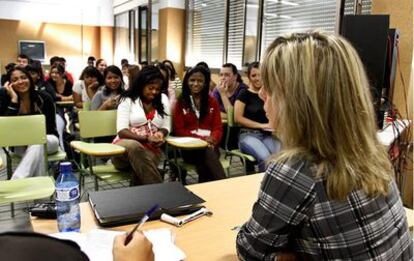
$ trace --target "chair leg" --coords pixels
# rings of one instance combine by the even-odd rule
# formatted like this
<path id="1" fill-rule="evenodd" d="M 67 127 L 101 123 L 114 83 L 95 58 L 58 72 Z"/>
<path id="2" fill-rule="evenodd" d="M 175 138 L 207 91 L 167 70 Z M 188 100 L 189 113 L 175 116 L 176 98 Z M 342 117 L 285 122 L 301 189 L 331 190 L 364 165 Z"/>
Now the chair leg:
<path id="1" fill-rule="evenodd" d="M 99 190 L 98 177 L 97 179 L 96 175 L 94 175 L 93 171 L 93 167 L 92 167 L 93 165 L 92 158 L 89 154 L 87 157 L 88 158 L 88 162 L 90 173 L 90 174 L 94 176 L 95 187 L 95 191 L 98 191 Z"/>

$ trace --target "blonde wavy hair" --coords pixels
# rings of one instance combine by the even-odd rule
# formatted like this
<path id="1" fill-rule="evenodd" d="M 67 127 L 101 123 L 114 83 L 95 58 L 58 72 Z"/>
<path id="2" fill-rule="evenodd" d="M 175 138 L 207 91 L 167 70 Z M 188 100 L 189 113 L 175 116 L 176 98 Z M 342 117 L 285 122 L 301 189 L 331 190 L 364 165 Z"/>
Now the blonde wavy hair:
<path id="1" fill-rule="evenodd" d="M 343 38 L 327 33 L 315 31 L 308 33 L 296 33 L 277 38 L 268 48 L 263 60 L 261 71 L 265 91 L 278 112 L 273 117 L 284 148 L 283 152 L 271 159 L 279 162 L 297 159 L 305 159 L 310 160 L 318 165 L 317 176 L 325 176 L 327 181 L 327 193 L 330 198 L 342 200 L 354 189 L 361 189 L 370 196 L 386 195 L 393 174 L 391 166 L 384 149 L 377 139 L 375 118 L 368 81 L 362 63 L 353 47 Z"/>

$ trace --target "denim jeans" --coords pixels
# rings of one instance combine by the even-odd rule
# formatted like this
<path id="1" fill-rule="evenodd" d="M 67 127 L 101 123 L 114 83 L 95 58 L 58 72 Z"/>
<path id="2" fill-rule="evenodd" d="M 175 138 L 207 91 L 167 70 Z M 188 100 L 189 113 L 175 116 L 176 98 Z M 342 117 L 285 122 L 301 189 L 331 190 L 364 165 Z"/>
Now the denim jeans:
<path id="1" fill-rule="evenodd" d="M 273 136 L 269 133 L 263 132 L 259 130 L 250 130 L 242 129 L 240 133 L 239 140 L 239 148 L 241 152 L 251 155 L 256 159 L 258 163 L 259 171 L 261 172 L 265 171 L 266 167 L 266 161 L 269 157 L 271 155 L 280 151 L 281 149 L 281 142 L 277 138 Z"/>

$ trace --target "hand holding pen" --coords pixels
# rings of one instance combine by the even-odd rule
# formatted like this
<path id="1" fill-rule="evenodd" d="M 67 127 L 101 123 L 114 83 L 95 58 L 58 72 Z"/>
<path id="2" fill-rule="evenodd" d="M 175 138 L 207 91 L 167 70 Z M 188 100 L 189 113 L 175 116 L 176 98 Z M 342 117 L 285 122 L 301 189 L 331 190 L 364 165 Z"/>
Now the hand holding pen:
<path id="1" fill-rule="evenodd" d="M 132 231 L 128 233 L 125 239 L 125 243 L 123 244 L 127 245 L 131 240 L 135 231 L 141 227 L 150 217 L 155 211 L 159 209 L 159 205 L 157 204 L 152 207 L 152 208 L 145 212 L 144 216 L 141 219 L 135 226 L 132 230 Z"/>

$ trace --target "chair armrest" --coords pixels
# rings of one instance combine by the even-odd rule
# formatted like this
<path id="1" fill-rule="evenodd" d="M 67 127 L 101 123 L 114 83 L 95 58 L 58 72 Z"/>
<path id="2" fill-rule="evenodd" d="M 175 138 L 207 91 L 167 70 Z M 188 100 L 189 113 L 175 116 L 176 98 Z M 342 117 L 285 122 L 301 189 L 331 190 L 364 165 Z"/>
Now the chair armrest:
<path id="1" fill-rule="evenodd" d="M 100 157 L 103 156 L 111 156 L 120 155 L 125 153 L 125 148 L 121 146 L 109 143 L 91 143 L 80 141 L 72 141 L 70 144 L 74 149 L 82 153 L 87 155 Z"/>

